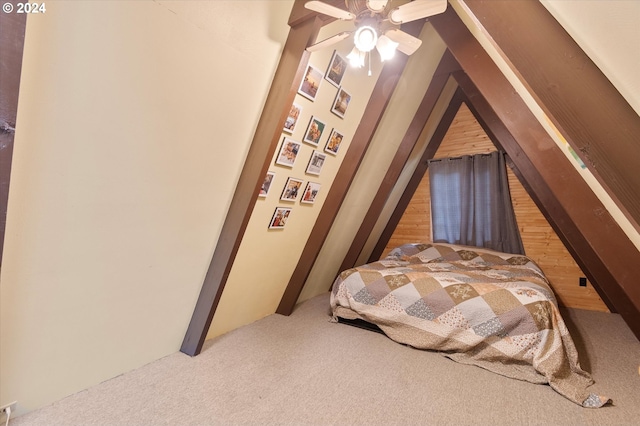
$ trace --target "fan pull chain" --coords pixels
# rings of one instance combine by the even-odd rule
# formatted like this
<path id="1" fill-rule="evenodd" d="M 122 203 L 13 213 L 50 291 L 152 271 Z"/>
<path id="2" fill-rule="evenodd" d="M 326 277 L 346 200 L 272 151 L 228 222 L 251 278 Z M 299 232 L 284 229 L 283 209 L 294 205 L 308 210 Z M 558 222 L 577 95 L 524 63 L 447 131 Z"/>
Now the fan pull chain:
<path id="1" fill-rule="evenodd" d="M 371 54 L 369 53 L 367 54 L 368 58 L 369 66 L 368 72 L 368 76 L 371 76 L 372 75 L 371 66 Z"/>

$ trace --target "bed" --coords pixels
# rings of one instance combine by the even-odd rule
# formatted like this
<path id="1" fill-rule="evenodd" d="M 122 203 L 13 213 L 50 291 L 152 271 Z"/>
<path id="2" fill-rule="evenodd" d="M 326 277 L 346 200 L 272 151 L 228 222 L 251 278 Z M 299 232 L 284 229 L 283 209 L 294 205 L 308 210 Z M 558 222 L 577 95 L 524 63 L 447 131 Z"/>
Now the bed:
<path id="1" fill-rule="evenodd" d="M 437 351 L 458 362 L 475 365 L 505 376 L 540 384 L 548 384 L 557 392 L 581 406 L 595 408 L 610 402 L 609 398 L 590 393 L 588 389 L 593 383 L 591 376 L 580 368 L 576 349 L 558 309 L 556 299 L 541 269 L 528 257 L 473 247 L 436 243 L 430 244 L 405 244 L 391 251 L 387 257 L 376 262 L 343 271 L 333 284 L 330 300 L 333 320 L 361 321 L 378 326 L 390 339 L 416 348 Z"/>

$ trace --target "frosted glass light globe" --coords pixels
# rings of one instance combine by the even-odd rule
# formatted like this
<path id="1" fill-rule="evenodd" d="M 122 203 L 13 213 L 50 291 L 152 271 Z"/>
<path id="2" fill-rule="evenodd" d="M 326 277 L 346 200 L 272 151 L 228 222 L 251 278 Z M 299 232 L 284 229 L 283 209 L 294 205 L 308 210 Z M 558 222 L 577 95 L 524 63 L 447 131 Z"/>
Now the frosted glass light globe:
<path id="1" fill-rule="evenodd" d="M 366 25 L 357 29 L 354 37 L 354 41 L 355 45 L 360 51 L 364 52 L 368 52 L 372 50 L 376 45 L 378 38 L 377 33 L 373 27 Z"/>

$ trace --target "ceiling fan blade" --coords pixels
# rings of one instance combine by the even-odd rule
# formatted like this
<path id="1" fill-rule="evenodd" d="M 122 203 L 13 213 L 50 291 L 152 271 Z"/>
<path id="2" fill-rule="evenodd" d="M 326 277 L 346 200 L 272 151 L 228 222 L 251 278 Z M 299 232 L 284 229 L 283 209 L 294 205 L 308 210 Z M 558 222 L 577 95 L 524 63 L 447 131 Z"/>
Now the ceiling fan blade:
<path id="1" fill-rule="evenodd" d="M 312 45 L 306 48 L 307 51 L 312 52 L 319 50 L 328 46 L 332 45 L 349 37 L 352 32 L 348 31 L 346 32 L 342 32 L 323 40 Z"/>
<path id="2" fill-rule="evenodd" d="M 377 13 L 382 12 L 385 8 L 387 6 L 388 0 L 366 0 L 366 7 L 370 10 Z"/>
<path id="3" fill-rule="evenodd" d="M 342 20 L 353 20 L 357 17 L 352 13 L 347 11 L 320 1 L 313 0 L 305 3 L 305 8 L 320 13 Z"/>
<path id="4" fill-rule="evenodd" d="M 415 0 L 402 5 L 390 11 L 388 15 L 389 21 L 395 24 L 400 24 L 413 21 L 444 12 L 447 7 L 447 0 Z"/>
<path id="5" fill-rule="evenodd" d="M 395 42 L 399 44 L 397 49 L 403 53 L 410 55 L 414 53 L 418 49 L 422 43 L 422 40 L 411 35 L 398 29 L 391 29 L 393 30 L 386 31 L 385 34 L 388 38 Z"/>

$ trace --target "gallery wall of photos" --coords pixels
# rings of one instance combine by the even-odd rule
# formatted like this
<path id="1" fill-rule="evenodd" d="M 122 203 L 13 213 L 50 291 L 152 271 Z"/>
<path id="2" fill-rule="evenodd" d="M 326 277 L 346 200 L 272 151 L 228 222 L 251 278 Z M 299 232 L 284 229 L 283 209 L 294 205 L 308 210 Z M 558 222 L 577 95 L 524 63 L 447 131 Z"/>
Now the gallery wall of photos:
<path id="1" fill-rule="evenodd" d="M 284 230 L 295 208 L 309 208 L 313 206 L 322 190 L 321 177 L 327 162 L 340 161 L 339 156 L 343 155 L 348 143 L 347 136 L 341 129 L 341 125 L 348 114 L 352 96 L 348 88 L 343 87 L 342 83 L 348 68 L 348 60 L 335 49 L 329 62 L 323 69 L 311 63 L 307 67 L 294 102 L 291 106 L 283 128 L 282 138 L 274 156 L 272 166 L 265 177 L 258 196 L 262 199 L 278 197 L 277 205 L 268 223 L 268 230 Z M 302 169 L 300 163 L 305 164 Z"/>

